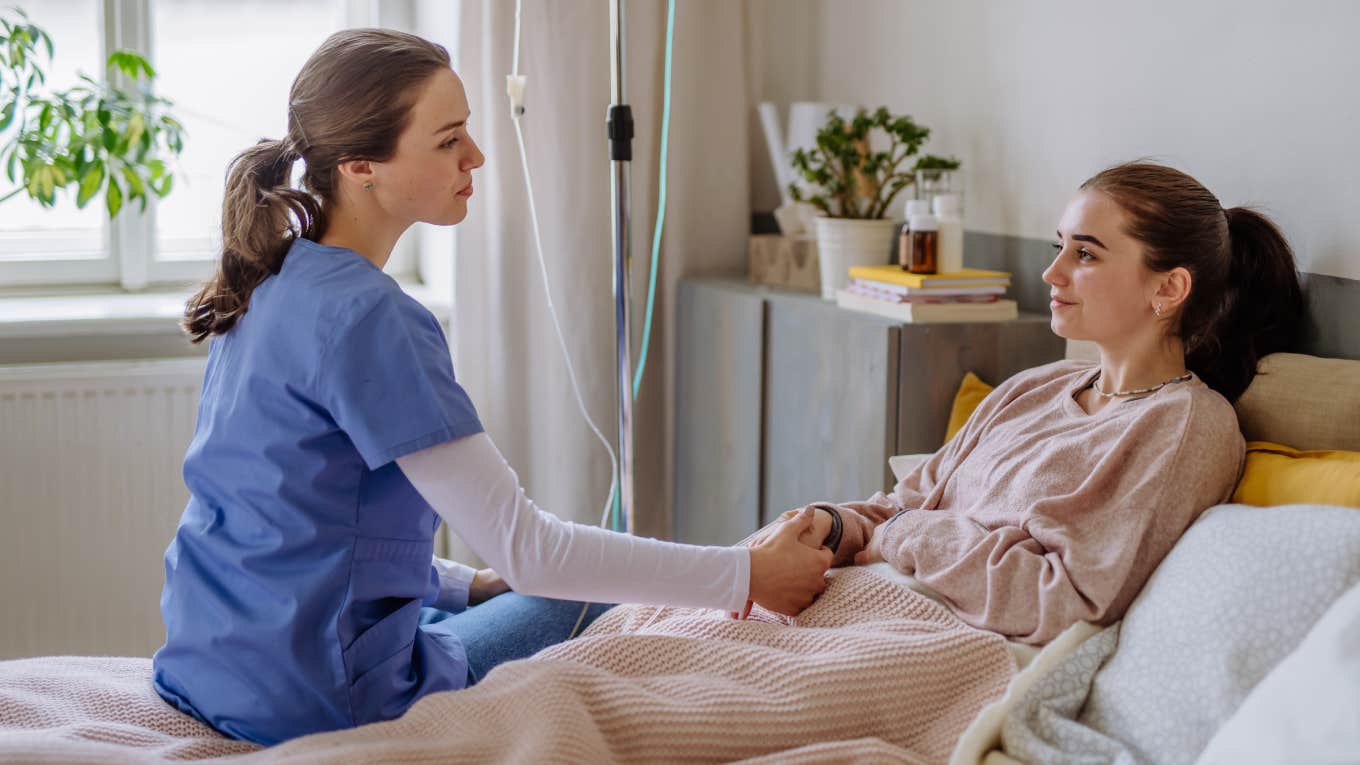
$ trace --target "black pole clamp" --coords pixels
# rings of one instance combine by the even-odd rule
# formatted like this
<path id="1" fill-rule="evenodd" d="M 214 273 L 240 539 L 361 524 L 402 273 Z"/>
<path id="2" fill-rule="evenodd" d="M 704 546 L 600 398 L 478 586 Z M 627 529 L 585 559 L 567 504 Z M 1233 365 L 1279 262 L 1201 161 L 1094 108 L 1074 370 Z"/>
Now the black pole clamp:
<path id="1" fill-rule="evenodd" d="M 634 125 L 630 105 L 611 105 L 608 111 L 607 122 L 608 136 L 610 143 L 610 161 L 632 161 L 631 144 L 634 133 Z"/>

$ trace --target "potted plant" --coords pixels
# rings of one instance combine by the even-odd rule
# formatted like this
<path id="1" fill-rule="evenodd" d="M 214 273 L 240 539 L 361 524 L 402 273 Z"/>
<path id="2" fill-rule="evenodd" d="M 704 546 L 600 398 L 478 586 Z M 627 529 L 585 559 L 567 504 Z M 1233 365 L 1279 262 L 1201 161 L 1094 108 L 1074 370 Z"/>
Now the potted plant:
<path id="1" fill-rule="evenodd" d="M 833 111 L 817 134 L 815 148 L 795 151 L 791 161 L 796 173 L 818 190 L 807 194 L 795 184 L 789 185 L 792 198 L 813 205 L 822 215 L 815 220 L 823 299 L 835 299 L 835 292 L 846 285 L 850 266 L 888 263 L 893 240 L 900 221 L 884 218 L 898 194 L 915 181 L 918 169 L 957 169 L 961 163 L 956 159 L 923 154 L 911 165 L 906 164 L 929 138 L 930 131 L 907 116 L 894 116 L 883 106 L 871 113 L 862 108 L 848 121 Z M 881 151 L 873 146 L 887 144 Z"/>
<path id="2" fill-rule="evenodd" d="M 0 195 L 0 203 L 23 192 L 46 208 L 55 205 L 57 190 L 74 185 L 77 206 L 81 208 L 102 192 L 109 218 L 116 216 L 125 201 L 138 201 L 144 210 L 150 193 L 162 198 L 171 191 L 173 173 L 164 160 L 180 154 L 183 147 L 183 126 L 165 110 L 172 104 L 152 92 L 149 84 L 156 74 L 148 61 L 133 51 L 115 51 L 107 58 L 111 84 L 81 74 L 79 84 L 62 90 L 42 92 L 47 78 L 39 56 L 43 52 L 50 65 L 54 47 L 50 34 L 32 23 L 22 9 L 15 9 L 18 19 L 0 17 L 0 138 L 0 158 L 8 181 L 16 186 Z"/>

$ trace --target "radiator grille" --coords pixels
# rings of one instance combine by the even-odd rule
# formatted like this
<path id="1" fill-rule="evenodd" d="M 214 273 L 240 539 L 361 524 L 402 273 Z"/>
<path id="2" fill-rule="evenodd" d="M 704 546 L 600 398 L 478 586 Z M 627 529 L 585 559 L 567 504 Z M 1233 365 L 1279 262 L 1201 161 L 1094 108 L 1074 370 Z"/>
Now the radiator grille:
<path id="1" fill-rule="evenodd" d="M 163 578 L 163 554 L 189 495 L 180 475 L 184 452 L 192 436 L 205 359 L 177 359 L 134 362 L 0 366 L 0 604 L 0 658 L 58 654 L 149 656 L 164 640 L 158 601 Z"/>

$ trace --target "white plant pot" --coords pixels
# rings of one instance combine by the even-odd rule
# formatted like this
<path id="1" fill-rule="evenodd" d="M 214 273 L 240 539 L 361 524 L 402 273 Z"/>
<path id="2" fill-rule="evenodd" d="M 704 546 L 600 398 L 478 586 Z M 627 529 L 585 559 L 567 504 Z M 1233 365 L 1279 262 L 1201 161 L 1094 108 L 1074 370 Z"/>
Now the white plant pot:
<path id="1" fill-rule="evenodd" d="M 857 219 L 820 217 L 815 219 L 816 234 L 821 282 L 821 297 L 827 300 L 835 300 L 837 291 L 846 287 L 849 282 L 848 270 L 854 266 L 889 264 L 893 241 L 902 223 L 889 219 Z"/>

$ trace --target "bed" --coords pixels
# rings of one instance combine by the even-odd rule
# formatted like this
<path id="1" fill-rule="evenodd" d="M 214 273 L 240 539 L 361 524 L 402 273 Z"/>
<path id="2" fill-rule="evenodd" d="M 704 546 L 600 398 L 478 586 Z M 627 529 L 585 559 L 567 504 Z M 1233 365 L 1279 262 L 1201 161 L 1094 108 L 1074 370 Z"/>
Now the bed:
<path id="1" fill-rule="evenodd" d="M 268 749 L 228 740 L 161 702 L 151 689 L 149 659 L 56 657 L 0 662 L 0 762 L 131 763 L 228 757 L 234 762 L 718 762 L 1091 763 L 1301 761 L 1360 750 L 1360 512 L 1338 503 L 1218 506 L 1203 514 L 1161 564 L 1121 622 L 1105 628 L 1077 623 L 1041 650 L 1011 645 L 1000 636 L 966 626 L 928 592 L 883 564 L 837 571 L 824 597 L 794 620 L 756 609 L 748 622 L 710 611 L 624 606 L 606 613 L 581 638 L 498 668 L 472 690 L 428 696 L 398 720 L 299 739 Z M 1360 363 L 1277 353 L 1238 405 L 1246 438 L 1308 449 L 1360 451 Z M 1360 488 L 1360 462 L 1342 461 L 1330 472 Z"/>

